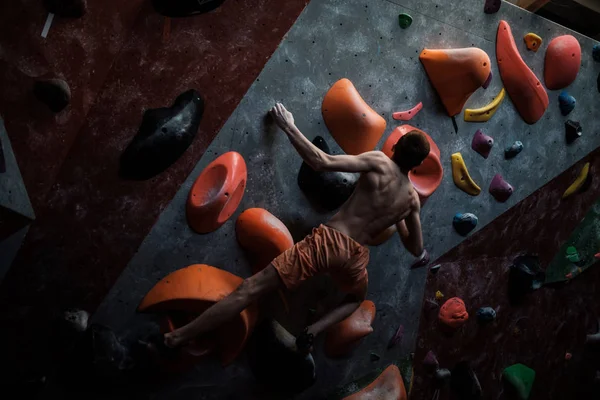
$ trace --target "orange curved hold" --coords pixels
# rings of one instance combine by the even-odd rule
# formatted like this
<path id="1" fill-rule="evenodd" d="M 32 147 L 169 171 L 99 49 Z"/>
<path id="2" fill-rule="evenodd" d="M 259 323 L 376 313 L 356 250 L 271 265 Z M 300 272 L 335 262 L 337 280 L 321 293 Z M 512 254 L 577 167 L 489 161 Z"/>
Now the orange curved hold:
<path id="1" fill-rule="evenodd" d="M 288 229 L 279 219 L 269 212 L 261 208 L 250 208 L 241 213 L 236 222 L 236 236 L 239 243 L 253 258 L 254 272 L 255 273 L 263 269 L 276 257 L 294 245 L 293 239 Z"/>
<path id="2" fill-rule="evenodd" d="M 409 172 L 409 179 L 422 200 L 432 195 L 435 190 L 439 187 L 443 177 L 443 168 L 440 161 L 440 151 L 438 147 L 428 134 L 416 128 L 409 125 L 401 125 L 394 130 L 385 141 L 382 150 L 387 156 L 391 158 L 393 154 L 393 148 L 400 138 L 407 133 L 414 130 L 424 134 L 430 144 L 430 152 L 421 165 Z"/>
<path id="3" fill-rule="evenodd" d="M 186 215 L 188 223 L 193 230 L 199 233 L 207 233 L 216 230 L 227 221 L 236 210 L 243 197 L 247 179 L 247 167 L 243 158 L 239 153 L 231 151 L 220 156 L 209 164 L 200 174 L 192 186 L 188 196 L 186 207 Z"/>
<path id="4" fill-rule="evenodd" d="M 381 399 L 390 400 L 407 400 L 407 394 L 401 374 L 397 366 L 392 364 L 385 369 L 372 383 L 358 392 L 344 398 L 343 400 L 377 400 Z"/>
<path id="5" fill-rule="evenodd" d="M 328 357 L 341 357 L 351 352 L 361 339 L 371 333 L 373 329 L 371 325 L 375 317 L 376 310 L 374 302 L 366 300 L 361 303 L 358 309 L 353 312 L 350 316 L 334 325 L 327 331 L 324 350 Z"/>
<path id="6" fill-rule="evenodd" d="M 171 273 L 158 282 L 145 296 L 138 307 L 138 312 L 153 313 L 166 313 L 168 331 L 186 324 L 202 313 L 211 305 L 221 300 L 232 292 L 242 283 L 243 279 L 226 271 L 204 264 L 194 264 Z M 194 351 L 197 356 L 202 356 L 214 350 L 220 353 L 220 357 L 224 366 L 231 363 L 242 350 L 255 325 L 258 313 L 256 305 L 251 305 L 241 312 L 238 316 L 210 334 L 198 338 Z"/>
<path id="7" fill-rule="evenodd" d="M 326 125 L 335 140 L 346 153 L 354 155 L 373 150 L 386 129 L 386 121 L 364 101 L 350 80 L 343 78 L 335 83 L 325 95 L 322 105 L 322 114 Z"/>
<path id="8" fill-rule="evenodd" d="M 545 59 L 544 76 L 546 87 L 551 90 L 555 90 L 564 88 L 568 86 L 575 80 L 580 68 L 581 60 L 581 48 L 577 39 L 571 35 L 564 35 L 555 38 L 550 42 L 546 51 Z"/>
<path id="9" fill-rule="evenodd" d="M 392 115 L 393 119 L 397 120 L 406 121 L 407 121 L 413 118 L 422 108 L 423 107 L 422 102 L 419 102 L 416 106 L 409 110 L 405 111 L 394 112 Z"/>
<path id="10" fill-rule="evenodd" d="M 480 87 L 486 88 L 491 78 L 491 63 L 488 55 L 482 49 L 471 47 L 473 48 L 447 49 L 424 49 L 419 57 L 433 86 L 438 93 L 444 105 L 449 116 L 454 116 L 460 113 L 464 105 L 473 92 Z"/>
<path id="11" fill-rule="evenodd" d="M 500 75 L 505 88 L 515 107 L 525 122 L 529 124 L 533 124 L 541 118 L 546 110 L 549 102 L 547 93 L 535 75 L 524 62 L 519 53 L 510 28 L 507 22 L 502 20 L 499 24 L 497 33 L 496 54 Z"/>

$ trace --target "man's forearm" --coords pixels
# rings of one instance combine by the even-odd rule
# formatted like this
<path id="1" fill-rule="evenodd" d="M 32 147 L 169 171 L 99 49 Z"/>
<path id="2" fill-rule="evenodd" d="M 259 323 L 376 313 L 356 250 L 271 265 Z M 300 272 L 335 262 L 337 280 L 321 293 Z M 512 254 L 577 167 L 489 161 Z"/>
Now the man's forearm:
<path id="1" fill-rule="evenodd" d="M 351 302 L 349 303 L 344 303 L 331 311 L 319 320 L 312 325 L 308 327 L 308 332 L 315 336 L 320 333 L 327 329 L 336 323 L 342 321 L 353 313 L 359 306 L 361 302 Z"/>
<path id="2" fill-rule="evenodd" d="M 324 160 L 327 155 L 317 147 L 310 142 L 295 125 L 284 130 L 290 141 L 304 161 L 315 170 L 319 170 Z"/>

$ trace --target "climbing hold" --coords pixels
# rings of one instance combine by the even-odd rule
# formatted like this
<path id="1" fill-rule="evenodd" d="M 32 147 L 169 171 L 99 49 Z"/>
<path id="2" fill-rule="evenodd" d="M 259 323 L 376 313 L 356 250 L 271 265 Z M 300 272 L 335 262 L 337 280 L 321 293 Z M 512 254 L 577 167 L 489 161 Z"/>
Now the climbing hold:
<path id="1" fill-rule="evenodd" d="M 401 343 L 404 333 L 404 326 L 400 325 L 388 343 L 387 349 L 391 349 L 392 348 L 398 344 Z"/>
<path id="2" fill-rule="evenodd" d="M 572 354 L 570 352 L 566 352 L 565 355 L 565 360 L 568 361 L 572 359 Z"/>
<path id="3" fill-rule="evenodd" d="M 513 187 L 507 182 L 503 178 L 500 174 L 496 174 L 492 180 L 489 189 L 489 193 L 499 202 L 503 202 L 507 201 L 510 196 L 512 195 L 513 191 Z"/>
<path id="4" fill-rule="evenodd" d="M 458 399 L 471 400 L 478 400 L 482 398 L 482 389 L 477 377 L 468 362 L 463 361 L 456 364 L 452 371 L 450 383 L 450 387 Z"/>
<path id="5" fill-rule="evenodd" d="M 549 102 L 548 95 L 540 82 L 535 75 L 522 59 L 520 55 L 513 37 L 510 27 L 506 21 L 500 21 L 497 32 L 496 55 L 500 74 L 505 88 L 515 107 L 525 122 L 529 124 L 533 124 L 541 118 L 548 106 Z"/>
<path id="6" fill-rule="evenodd" d="M 324 346 L 324 350 L 327 356 L 332 357 L 341 357 L 351 352 L 358 344 L 361 339 L 371 333 L 373 329 L 371 325 L 375 317 L 376 310 L 373 302 L 369 300 L 364 300 L 357 310 L 353 312 L 350 316 L 328 329 Z"/>
<path id="7" fill-rule="evenodd" d="M 426 137 L 430 145 L 430 152 L 420 166 L 414 168 L 409 172 L 408 176 L 416 191 L 421 199 L 431 196 L 435 190 L 439 187 L 443 177 L 443 169 L 440 160 L 440 151 L 438 147 L 428 134 L 420 130 L 409 125 L 401 125 L 392 131 L 392 132 L 386 140 L 382 148 L 382 152 L 391 158 L 393 154 L 394 147 L 400 138 L 407 133 L 414 131 L 421 133 Z"/>
<path id="8" fill-rule="evenodd" d="M 66 81 L 59 79 L 49 79 L 47 80 L 42 80 L 34 82 L 33 92 L 37 99 L 41 102 L 47 105 L 52 112 L 57 113 L 61 111 L 70 103 L 71 95 L 70 89 Z"/>
<path id="9" fill-rule="evenodd" d="M 562 115 L 565 116 L 567 115 L 575 108 L 576 100 L 573 96 L 568 94 L 568 92 L 564 91 L 562 91 L 559 96 L 558 101 L 559 99 L 559 107 Z"/>
<path id="10" fill-rule="evenodd" d="M 242 212 L 239 216 L 236 222 L 236 237 L 241 247 L 248 252 L 252 262 L 254 273 L 258 272 L 265 268 L 272 260 L 294 245 L 294 241 L 287 227 L 276 217 L 265 209 L 259 208 L 250 208 Z"/>
<path id="11" fill-rule="evenodd" d="M 600 319 L 598 319 L 597 326 L 597 332 L 593 334 L 589 334 L 586 336 L 586 340 L 585 343 L 588 344 L 600 344 Z"/>
<path id="12" fill-rule="evenodd" d="M 205 0 L 201 1 L 195 0 L 180 0 L 176 1 L 168 0 L 152 0 L 153 5 L 157 13 L 167 17 L 185 17 L 205 13 L 213 10 L 221 5 L 226 0 Z"/>
<path id="13" fill-rule="evenodd" d="M 541 269 L 539 259 L 537 256 L 529 255 L 523 255 L 515 258 L 510 268 L 509 279 L 509 294 L 511 302 L 519 302 L 525 294 L 526 294 L 541 287 L 545 279 L 545 272 Z"/>
<path id="14" fill-rule="evenodd" d="M 453 219 L 453 226 L 457 233 L 462 236 L 466 236 L 470 232 L 477 226 L 478 220 L 477 216 L 471 213 L 457 213 Z"/>
<path id="15" fill-rule="evenodd" d="M 580 260 L 579 254 L 577 250 L 574 246 L 568 246 L 566 250 L 566 259 L 573 263 L 578 263 Z"/>
<path id="16" fill-rule="evenodd" d="M 564 278 L 568 279 L 572 279 L 573 277 L 573 273 L 570 272 L 564 276 L 566 277 Z"/>
<path id="17" fill-rule="evenodd" d="M 144 112 L 143 118 L 138 132 L 122 154 L 120 160 L 120 176 L 126 179 L 141 180 L 149 179 L 165 170 L 179 158 L 191 144 L 197 132 L 204 110 L 204 103 L 199 93 L 193 89 L 185 92 L 178 96 L 172 106 L 167 108 L 150 109 Z"/>
<path id="18" fill-rule="evenodd" d="M 578 73 L 581 62 L 581 50 L 580 45 L 576 38 L 571 35 L 564 35 L 555 38 L 550 42 L 546 51 L 544 70 L 544 79 L 547 88 L 551 90 L 561 89 L 566 87 L 574 81 Z"/>
<path id="19" fill-rule="evenodd" d="M 455 329 L 465 324 L 469 317 L 465 304 L 461 298 L 454 297 L 449 299 L 444 303 L 440 309 L 439 313 L 438 318 L 441 323 L 446 326 Z"/>
<path id="20" fill-rule="evenodd" d="M 236 152 L 227 152 L 213 161 L 203 170 L 195 181 L 189 193 L 186 205 L 186 215 L 188 223 L 193 230 L 199 233 L 207 233 L 216 230 L 228 220 L 237 208 L 244 194 L 247 177 L 246 163 L 241 155 Z"/>
<path id="21" fill-rule="evenodd" d="M 442 292 L 438 290 L 437 292 L 436 290 L 435 297 L 437 301 L 438 299 L 438 301 L 444 298 L 444 296 Z"/>
<path id="22" fill-rule="evenodd" d="M 151 289 L 142 300 L 138 308 L 138 312 L 165 314 L 166 321 L 165 330 L 169 331 L 186 324 L 206 309 L 210 305 L 221 300 L 230 294 L 242 283 L 243 279 L 224 270 L 203 264 L 195 264 L 168 274 Z M 196 354 L 204 355 L 211 351 L 220 351 L 221 360 L 224 365 L 231 363 L 242 350 L 252 331 L 258 315 L 257 305 L 253 304 L 242 311 L 231 321 L 216 329 L 214 335 L 203 336 L 190 345 Z"/>
<path id="23" fill-rule="evenodd" d="M 325 95 L 322 105 L 322 114 L 326 125 L 334 139 L 346 153 L 354 155 L 373 150 L 386 129 L 386 121 L 364 101 L 350 80 L 344 78 L 336 82 Z"/>
<path id="24" fill-rule="evenodd" d="M 595 44 L 593 47 L 592 52 L 592 56 L 595 62 L 600 62 L 600 44 Z"/>
<path id="25" fill-rule="evenodd" d="M 600 253 L 597 253 L 593 256 L 597 259 L 600 259 Z"/>
<path id="26" fill-rule="evenodd" d="M 361 390 L 349 396 L 343 398 L 343 400 L 367 400 L 380 399 L 407 400 L 407 394 L 401 374 L 397 366 L 392 364 L 388 367 L 374 380 L 367 386 Z"/>
<path id="27" fill-rule="evenodd" d="M 526 400 L 529 398 L 535 378 L 535 371 L 532 369 L 522 364 L 515 364 L 503 370 L 503 376 L 504 380 L 518 397 L 521 400 Z"/>
<path id="28" fill-rule="evenodd" d="M 541 46 L 542 42 L 542 38 L 536 34 L 529 32 L 531 33 L 527 33 L 524 37 L 524 40 L 526 44 L 527 49 L 532 51 L 537 52 L 538 50 Z"/>
<path id="29" fill-rule="evenodd" d="M 44 0 L 44 4 L 46 8 L 49 12 L 61 17 L 68 18 L 77 18 L 81 17 L 86 14 L 87 10 L 87 0 Z"/>
<path id="30" fill-rule="evenodd" d="M 420 102 L 410 110 L 404 111 L 394 112 L 392 115 L 393 119 L 397 120 L 406 121 L 407 121 L 413 118 L 422 108 L 422 102 Z"/>
<path id="31" fill-rule="evenodd" d="M 484 13 L 487 14 L 493 14 L 499 11 L 502 1 L 500 0 L 485 0 L 484 9 Z"/>
<path id="32" fill-rule="evenodd" d="M 518 141 L 515 141 L 511 146 L 506 148 L 505 151 L 505 159 L 509 159 L 513 158 L 517 155 L 523 150 L 523 146 L 522 142 Z"/>
<path id="33" fill-rule="evenodd" d="M 485 122 L 489 120 L 495 113 L 504 99 L 506 91 L 503 87 L 496 97 L 487 105 L 477 109 L 465 109 L 464 114 L 464 120 L 468 122 Z"/>
<path id="34" fill-rule="evenodd" d="M 482 49 L 472 47 L 471 48 L 449 49 L 424 49 L 419 57 L 433 86 L 439 95 L 449 116 L 454 116 L 460 113 L 465 103 L 472 93 L 480 87 L 486 88 L 491 72 L 491 63 L 488 55 Z"/>
<path id="35" fill-rule="evenodd" d="M 472 149 L 474 150 L 486 159 L 487 159 L 491 150 L 493 146 L 494 142 L 493 138 L 489 136 L 484 134 L 480 128 L 475 133 L 471 145 Z"/>
<path id="36" fill-rule="evenodd" d="M 435 373 L 435 378 L 436 380 L 439 385 L 445 385 L 451 378 L 451 372 L 447 369 L 443 368 L 439 368 Z"/>
<path id="37" fill-rule="evenodd" d="M 565 132 L 567 144 L 571 144 L 572 143 L 582 135 L 582 128 L 579 122 L 573 121 L 568 119 L 565 123 Z"/>
<path id="38" fill-rule="evenodd" d="M 377 353 L 371 352 L 370 355 L 370 359 L 372 362 L 380 360 L 381 358 Z"/>
<path id="39" fill-rule="evenodd" d="M 589 176 L 590 164 L 589 162 L 585 163 L 578 176 L 575 180 L 567 189 L 563 194 L 562 198 L 564 199 L 574 194 L 579 192 L 585 185 L 587 181 Z"/>
<path id="40" fill-rule="evenodd" d="M 496 318 L 496 310 L 491 307 L 483 307 L 478 310 L 476 314 L 477 320 L 480 324 L 486 324 L 495 320 Z"/>
<path id="41" fill-rule="evenodd" d="M 458 152 L 451 155 L 451 161 L 453 177 L 453 181 L 457 187 L 465 192 L 470 195 L 475 196 L 479 195 L 481 191 L 480 187 L 473 181 L 469 174 L 461 154 L 462 153 Z"/>
<path id="42" fill-rule="evenodd" d="M 433 266 L 430 269 L 431 272 L 434 273 L 438 272 L 441 267 L 441 264 L 437 264 Z"/>
<path id="43" fill-rule="evenodd" d="M 423 365 L 426 371 L 432 373 L 438 370 L 439 366 L 439 363 L 434 353 L 430 350 L 428 352 L 423 360 Z"/>
<path id="44" fill-rule="evenodd" d="M 0 141 L 0 173 L 2 173 L 6 172 L 6 162 L 1 139 Z"/>
<path id="45" fill-rule="evenodd" d="M 315 171 L 307 164 L 303 162 L 299 172 L 297 181 L 300 188 L 310 200 L 327 210 L 331 211 L 340 207 L 352 194 L 360 175 L 356 173 L 341 172 L 333 171 Z M 316 136 L 312 143 L 327 154 L 331 154 L 329 146 L 321 136 Z"/>
<path id="46" fill-rule="evenodd" d="M 404 13 L 400 13 L 402 14 L 399 14 L 399 24 L 402 29 L 405 29 L 409 27 L 412 23 L 412 17 L 408 14 Z"/>

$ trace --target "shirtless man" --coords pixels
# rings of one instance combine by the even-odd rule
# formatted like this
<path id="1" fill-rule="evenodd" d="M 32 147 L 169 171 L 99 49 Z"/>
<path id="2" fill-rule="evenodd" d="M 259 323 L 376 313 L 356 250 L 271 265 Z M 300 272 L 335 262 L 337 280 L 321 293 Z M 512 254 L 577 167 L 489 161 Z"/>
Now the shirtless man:
<path id="1" fill-rule="evenodd" d="M 295 126 L 293 116 L 279 102 L 270 112 L 276 123 L 286 134 L 299 154 L 310 167 L 318 171 L 360 172 L 361 176 L 352 195 L 326 224 L 314 229 L 312 233 L 276 258 L 262 271 L 244 280 L 237 290 L 207 310 L 190 323 L 165 335 L 165 345 L 172 348 L 185 344 L 199 335 L 210 331 L 236 316 L 249 305 L 268 293 L 281 288 L 294 289 L 304 281 L 319 273 L 329 273 L 341 290 L 348 294 L 345 301 L 318 321 L 307 327 L 295 342 L 300 350 L 309 351 L 314 337 L 332 325 L 344 319 L 356 310 L 367 294 L 368 279 L 366 269 L 369 259 L 369 251 L 366 246 L 379 234 L 394 224 L 406 249 L 417 258 L 415 265 L 428 263 L 428 254 L 424 251 L 420 220 L 420 201 L 407 175 L 411 169 L 421 164 L 430 151 L 429 143 L 423 135 L 415 131 L 404 135 L 395 146 L 393 160 L 378 150 L 356 155 L 328 155 L 312 144 Z"/>

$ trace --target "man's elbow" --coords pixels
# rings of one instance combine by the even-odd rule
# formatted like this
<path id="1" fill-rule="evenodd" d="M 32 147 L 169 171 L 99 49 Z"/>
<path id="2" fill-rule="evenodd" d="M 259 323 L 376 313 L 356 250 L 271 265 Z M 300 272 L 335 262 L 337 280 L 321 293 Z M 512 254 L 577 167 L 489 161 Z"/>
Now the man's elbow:
<path id="1" fill-rule="evenodd" d="M 323 171 L 328 170 L 330 163 L 329 155 L 328 155 L 324 153 L 322 154 L 316 154 L 310 161 L 309 165 L 313 170 L 318 171 Z"/>

